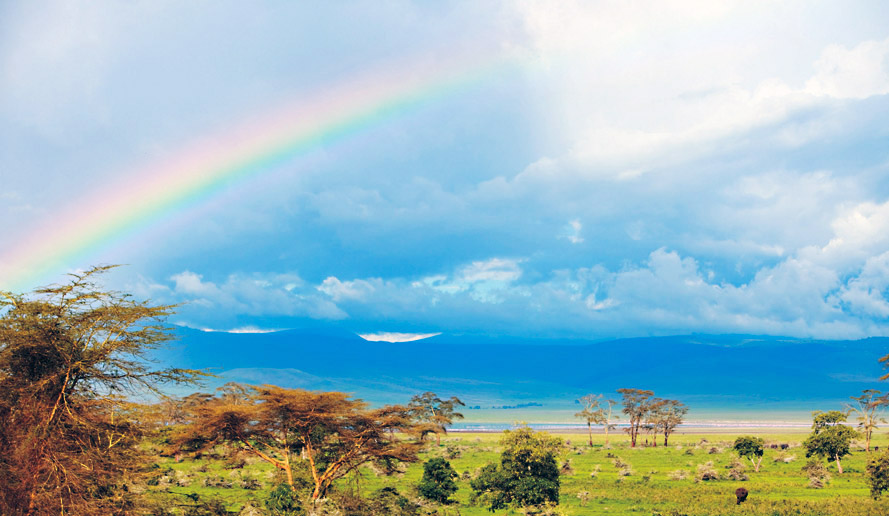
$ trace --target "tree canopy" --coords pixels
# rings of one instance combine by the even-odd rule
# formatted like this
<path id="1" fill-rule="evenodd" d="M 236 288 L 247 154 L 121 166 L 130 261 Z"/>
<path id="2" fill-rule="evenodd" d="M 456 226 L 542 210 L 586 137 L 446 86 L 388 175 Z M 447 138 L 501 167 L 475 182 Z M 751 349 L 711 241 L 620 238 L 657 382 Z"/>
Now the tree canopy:
<path id="1" fill-rule="evenodd" d="M 653 391 L 648 390 L 625 388 L 621 388 L 616 391 L 623 396 L 623 413 L 627 415 L 629 422 L 629 426 L 624 430 L 630 435 L 631 443 L 631 447 L 635 447 L 640 430 L 647 416 L 651 406 L 651 398 L 655 395 Z"/>
<path id="2" fill-rule="evenodd" d="M 193 420 L 173 440 L 182 449 L 188 451 L 204 450 L 221 443 L 233 443 L 282 470 L 291 489 L 296 490 L 293 475 L 295 463 L 305 457 L 315 486 L 310 497 L 317 499 L 324 496 L 334 481 L 368 462 L 375 461 L 390 467 L 396 463 L 417 461 L 418 444 L 402 440 L 395 435 L 396 431 L 409 433 L 413 431 L 409 410 L 402 406 L 387 406 L 377 409 L 368 409 L 366 403 L 339 392 L 317 392 L 266 385 L 247 389 L 243 397 L 219 395 L 196 407 Z"/>
<path id="3" fill-rule="evenodd" d="M 831 411 L 825 412 L 815 411 L 813 415 L 813 432 L 803 443 L 807 450 L 806 457 L 817 456 L 835 460 L 839 474 L 843 473 L 841 458 L 850 454 L 851 441 L 860 434 L 853 429 L 841 423 L 846 421 L 848 415 L 839 411 Z"/>
<path id="4" fill-rule="evenodd" d="M 157 391 L 160 385 L 171 382 L 192 382 L 203 374 L 197 371 L 173 368 L 155 368 L 148 358 L 150 352 L 172 338 L 163 322 L 175 307 L 135 301 L 125 294 L 100 290 L 95 278 L 112 267 L 96 267 L 79 274 L 72 274 L 68 284 L 45 287 L 26 295 L 0 291 L 0 479 L 0 513 L 10 515 L 43 513 L 49 511 L 74 514 L 109 514 L 135 503 L 125 490 L 112 487 L 129 482 L 139 469 L 140 455 L 135 446 L 142 432 L 136 421 L 135 406 L 121 395 Z"/>
<path id="5" fill-rule="evenodd" d="M 756 472 L 758 472 L 761 464 L 764 453 L 764 447 L 765 443 L 762 438 L 751 436 L 741 436 L 736 439 L 734 443 L 733 448 L 737 453 L 739 457 L 744 457 L 750 460 L 753 465 Z"/>
<path id="6" fill-rule="evenodd" d="M 489 510 L 493 511 L 512 505 L 521 507 L 551 503 L 558 504 L 560 480 L 556 457 L 562 446 L 561 439 L 542 432 L 536 432 L 527 427 L 522 427 L 515 430 L 506 430 L 501 438 L 500 443 L 503 448 L 499 464 L 490 463 L 484 467 L 476 478 L 471 481 L 471 487 L 477 494 L 488 496 Z"/>
<path id="7" fill-rule="evenodd" d="M 417 424 L 417 428 L 422 438 L 431 433 L 436 434 L 437 444 L 440 444 L 440 436 L 447 433 L 447 428 L 452 424 L 454 419 L 463 419 L 463 414 L 456 411 L 458 406 L 464 406 L 463 402 L 455 396 L 445 400 L 441 399 L 434 392 L 426 392 L 422 394 L 413 396 L 408 405 L 412 417 Z"/>

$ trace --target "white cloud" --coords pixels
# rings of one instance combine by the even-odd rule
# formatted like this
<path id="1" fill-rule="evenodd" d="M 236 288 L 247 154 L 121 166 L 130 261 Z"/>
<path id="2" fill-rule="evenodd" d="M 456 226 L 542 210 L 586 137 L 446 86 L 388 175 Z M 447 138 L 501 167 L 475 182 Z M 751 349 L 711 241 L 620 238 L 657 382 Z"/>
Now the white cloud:
<path id="1" fill-rule="evenodd" d="M 346 281 L 341 281 L 337 278 L 332 276 L 325 279 L 317 289 L 331 297 L 334 302 L 346 300 L 355 300 L 359 301 L 365 299 L 376 290 L 371 281 L 362 280 Z"/>
<path id="2" fill-rule="evenodd" d="M 862 99 L 877 95 L 889 94 L 889 38 L 882 41 L 863 41 L 850 50 L 841 45 L 829 45 L 815 65 L 816 73 L 806 84 L 806 91 L 815 95 L 846 99 Z"/>
<path id="3" fill-rule="evenodd" d="M 543 64 L 539 75 L 550 132 L 561 135 L 564 150 L 547 157 L 548 167 L 530 166 L 523 172 L 545 181 L 568 174 L 632 181 L 657 168 L 721 152 L 744 141 L 742 135 L 788 121 L 792 117 L 821 106 L 832 98 L 864 98 L 889 92 L 889 39 L 861 41 L 850 50 L 831 41 L 829 37 L 865 38 L 872 33 L 836 28 L 836 23 L 817 13 L 825 8 L 790 2 L 780 6 L 754 2 L 677 3 L 649 2 L 602 3 L 598 2 L 528 2 L 521 2 L 517 8 L 525 22 L 530 50 Z M 814 120 L 792 130 L 786 128 L 773 142 L 797 147 L 836 128 Z M 863 14 L 852 9 L 846 15 L 855 18 Z"/>
<path id="4" fill-rule="evenodd" d="M 186 326 L 213 331 L 242 332 L 266 331 L 254 324 L 236 325 L 233 329 L 223 330 L 215 329 L 240 316 L 265 317 L 285 316 L 337 320 L 349 316 L 327 298 L 306 287 L 305 282 L 296 274 L 231 274 L 221 283 L 205 280 L 202 275 L 189 271 L 183 271 L 170 277 L 172 288 L 141 278 L 134 284 L 128 284 L 127 289 L 148 298 L 166 303 L 183 304 L 177 310 L 180 323 Z M 200 321 L 204 323 L 183 323 L 184 320 Z"/>
<path id="5" fill-rule="evenodd" d="M 580 235 L 583 227 L 579 219 L 575 219 L 570 221 L 563 230 L 559 237 L 566 239 L 573 244 L 578 244 L 584 242 L 584 238 Z"/>
<path id="6" fill-rule="evenodd" d="M 377 333 L 371 333 L 359 334 L 359 336 L 365 340 L 372 342 L 380 342 L 380 341 L 393 343 L 410 342 L 430 338 L 441 334 L 440 332 L 434 333 L 410 333 L 388 332 L 381 332 Z"/>
<path id="7" fill-rule="evenodd" d="M 251 325 L 252 326 L 247 326 L 225 330 L 206 328 L 201 328 L 202 331 L 209 332 L 218 332 L 236 334 L 259 334 L 272 333 L 277 332 L 282 330 L 278 329 L 268 329 L 256 327 Z"/>
<path id="8" fill-rule="evenodd" d="M 458 274 L 458 281 L 462 283 L 495 282 L 511 282 L 519 278 L 522 273 L 518 260 L 498 258 L 493 258 L 485 261 L 476 261 L 461 269 Z"/>

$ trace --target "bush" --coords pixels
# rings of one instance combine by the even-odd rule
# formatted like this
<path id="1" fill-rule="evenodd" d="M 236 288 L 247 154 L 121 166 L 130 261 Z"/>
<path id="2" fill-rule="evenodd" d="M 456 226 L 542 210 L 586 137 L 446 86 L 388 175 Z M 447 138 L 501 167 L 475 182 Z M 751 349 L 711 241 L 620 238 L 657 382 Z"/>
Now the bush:
<path id="1" fill-rule="evenodd" d="M 304 514 L 298 495 L 285 483 L 280 483 L 271 491 L 265 501 L 265 506 L 272 515 L 277 516 L 295 516 Z"/>
<path id="2" fill-rule="evenodd" d="M 708 461 L 707 463 L 698 465 L 697 470 L 696 481 L 705 481 L 718 480 L 719 476 L 718 472 L 714 467 L 712 461 Z"/>
<path id="3" fill-rule="evenodd" d="M 818 489 L 822 488 L 830 481 L 831 477 L 825 465 L 821 461 L 814 459 L 810 459 L 802 469 L 803 472 L 807 473 L 809 480 L 808 488 Z"/>
<path id="4" fill-rule="evenodd" d="M 419 513 L 419 505 L 402 496 L 395 488 L 389 487 L 385 487 L 371 494 L 369 500 L 369 504 L 372 514 L 382 516 L 413 516 Z"/>
<path id="5" fill-rule="evenodd" d="M 560 480 L 555 455 L 562 447 L 561 439 L 550 437 L 546 432 L 535 432 L 526 426 L 512 431 L 505 431 L 500 441 L 504 448 L 499 464 L 487 464 L 471 483 L 473 490 L 484 497 L 492 511 L 503 508 L 510 504 L 522 507 L 546 504 L 548 501 L 558 505 Z"/>
<path id="6" fill-rule="evenodd" d="M 681 470 L 676 470 L 668 473 L 668 478 L 671 480 L 684 480 L 688 478 L 689 472 L 685 470 L 679 469 Z"/>
<path id="7" fill-rule="evenodd" d="M 885 452 L 881 454 L 873 456 L 867 463 L 866 474 L 866 478 L 871 490 L 871 494 L 875 499 L 880 497 L 883 491 L 889 490 L 889 452 Z"/>
<path id="8" fill-rule="evenodd" d="M 441 503 L 447 503 L 450 496 L 457 491 L 457 486 L 453 479 L 459 477 L 448 461 L 442 458 L 433 458 L 425 463 L 423 476 L 417 487 L 420 496 L 429 500 Z"/>

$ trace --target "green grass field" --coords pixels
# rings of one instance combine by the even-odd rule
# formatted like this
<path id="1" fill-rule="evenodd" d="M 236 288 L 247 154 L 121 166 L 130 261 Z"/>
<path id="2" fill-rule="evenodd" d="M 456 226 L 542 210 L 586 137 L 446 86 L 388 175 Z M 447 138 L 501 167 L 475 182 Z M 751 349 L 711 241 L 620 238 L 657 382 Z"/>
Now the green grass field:
<path id="1" fill-rule="evenodd" d="M 603 434 L 593 434 L 594 446 L 589 447 L 586 434 L 558 434 L 566 443 L 559 462 L 563 467 L 558 514 L 571 515 L 615 514 L 674 515 L 884 515 L 889 514 L 889 493 L 885 500 L 872 501 L 864 475 L 867 454 L 858 446 L 843 461 L 844 473 L 839 475 L 833 462 L 829 466 L 831 480 L 821 489 L 809 488 L 809 478 L 802 468 L 806 464 L 805 450 L 800 444 L 808 433 L 799 431 L 760 432 L 740 430 L 715 433 L 684 433 L 671 436 L 669 446 L 629 448 L 628 437 L 620 434 L 610 436 L 611 446 L 605 447 Z M 265 463 L 249 458 L 245 467 L 235 468 L 224 459 L 205 458 L 201 460 L 158 459 L 159 483 L 148 488 L 156 494 L 186 505 L 192 492 L 204 499 L 215 497 L 224 500 L 230 510 L 239 511 L 246 503 L 262 509 L 262 501 L 275 481 L 275 472 Z M 471 490 L 468 480 L 481 466 L 499 459 L 499 433 L 453 433 L 443 439 L 440 446 L 431 441 L 420 457 L 424 460 L 439 456 L 447 458 L 461 477 L 454 504 L 441 508 L 430 504 L 427 511 L 438 509 L 440 514 L 480 515 L 491 514 L 486 507 L 470 505 Z M 411 498 L 415 498 L 414 487 L 422 475 L 422 463 L 416 463 L 394 476 L 377 475 L 370 467 L 363 468 L 360 477 L 351 477 L 340 483 L 339 489 L 357 489 L 363 496 L 388 485 Z M 759 474 L 745 461 L 747 481 L 729 479 L 730 467 L 737 457 L 730 447 L 737 435 L 756 435 L 765 439 L 767 444 L 788 444 L 788 450 L 767 448 Z M 696 479 L 700 468 L 709 463 L 720 479 L 703 481 Z M 743 486 L 751 493 L 746 503 L 737 506 L 734 491 Z M 884 449 L 889 443 L 889 437 L 881 430 L 872 444 Z M 524 514 L 520 509 L 510 509 L 496 514 Z"/>

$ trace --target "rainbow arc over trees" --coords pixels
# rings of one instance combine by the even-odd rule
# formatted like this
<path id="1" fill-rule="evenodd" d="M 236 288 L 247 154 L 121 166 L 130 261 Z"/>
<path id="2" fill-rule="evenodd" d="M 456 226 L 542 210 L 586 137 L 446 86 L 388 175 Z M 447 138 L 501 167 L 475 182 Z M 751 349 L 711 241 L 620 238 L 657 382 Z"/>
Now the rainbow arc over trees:
<path id="1" fill-rule="evenodd" d="M 512 61 L 501 57 L 484 59 L 472 57 L 442 62 L 405 62 L 358 76 L 298 97 L 291 102 L 194 142 L 163 161 L 121 173 L 117 182 L 83 196 L 56 210 L 28 229 L 13 247 L 0 253 L 0 289 L 19 291 L 31 288 L 73 267 L 87 266 L 82 260 L 94 259 L 100 250 L 167 217 L 215 196 L 233 184 L 267 173 L 308 153 L 410 112 L 420 106 L 464 90 L 512 68 Z"/>

